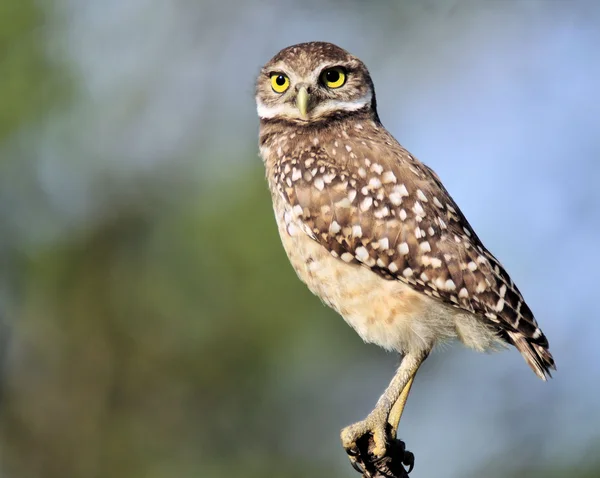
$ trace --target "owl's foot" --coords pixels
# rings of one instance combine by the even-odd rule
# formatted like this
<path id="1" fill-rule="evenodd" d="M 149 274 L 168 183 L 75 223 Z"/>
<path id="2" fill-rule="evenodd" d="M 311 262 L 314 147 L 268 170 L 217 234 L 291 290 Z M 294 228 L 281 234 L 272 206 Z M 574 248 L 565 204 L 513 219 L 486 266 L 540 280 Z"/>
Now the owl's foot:
<path id="1" fill-rule="evenodd" d="M 387 413 L 381 409 L 375 409 L 363 420 L 344 428 L 341 432 L 341 437 L 342 445 L 346 451 L 350 456 L 354 456 L 359 452 L 358 441 L 369 434 L 372 438 L 373 446 L 368 450 L 375 460 L 385 457 L 387 446 Z"/>
<path id="2" fill-rule="evenodd" d="M 405 444 L 399 439 L 388 437 L 388 443 L 386 453 L 383 457 L 375 459 L 371 451 L 374 445 L 373 436 L 368 434 L 360 438 L 357 443 L 358 452 L 355 454 L 349 454 L 350 461 L 353 468 L 361 474 L 363 478 L 407 478 L 414 466 L 414 455 L 409 451 L 405 449 Z"/>

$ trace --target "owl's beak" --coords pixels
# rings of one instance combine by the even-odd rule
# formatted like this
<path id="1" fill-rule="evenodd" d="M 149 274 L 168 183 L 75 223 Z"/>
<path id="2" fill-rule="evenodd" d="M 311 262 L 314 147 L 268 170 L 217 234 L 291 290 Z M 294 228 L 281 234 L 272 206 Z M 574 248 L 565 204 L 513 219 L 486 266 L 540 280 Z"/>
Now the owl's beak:
<path id="1" fill-rule="evenodd" d="M 302 118 L 305 119 L 307 118 L 309 98 L 309 94 L 305 86 L 301 86 L 298 91 L 296 98 L 296 104 Z"/>

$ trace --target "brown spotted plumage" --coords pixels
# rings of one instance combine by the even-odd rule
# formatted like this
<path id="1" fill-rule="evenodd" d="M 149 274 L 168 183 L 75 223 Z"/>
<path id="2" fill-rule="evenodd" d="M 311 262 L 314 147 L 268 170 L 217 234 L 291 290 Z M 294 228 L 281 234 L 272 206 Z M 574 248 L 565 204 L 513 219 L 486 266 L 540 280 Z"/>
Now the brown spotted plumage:
<path id="1" fill-rule="evenodd" d="M 283 245 L 301 279 L 326 303 L 338 311 L 365 340 L 399 352 L 406 356 L 395 379 L 380 400 L 379 414 L 344 430 L 341 438 L 349 449 L 361 433 L 370 432 L 384 440 L 378 454 L 385 453 L 385 438 L 377 428 L 382 416 L 389 421 L 390 410 L 404 388 L 407 392 L 418 367 L 437 343 L 455 337 L 477 350 L 488 350 L 507 342 L 516 346 L 537 375 L 544 379 L 554 365 L 545 337 L 515 284 L 495 257 L 485 248 L 435 173 L 409 153 L 383 128 L 377 115 L 374 88 L 367 69 L 361 61 L 333 44 L 315 42 L 297 45 L 282 50 L 263 68 L 257 83 L 257 108 L 261 120 L 260 145 Z"/>

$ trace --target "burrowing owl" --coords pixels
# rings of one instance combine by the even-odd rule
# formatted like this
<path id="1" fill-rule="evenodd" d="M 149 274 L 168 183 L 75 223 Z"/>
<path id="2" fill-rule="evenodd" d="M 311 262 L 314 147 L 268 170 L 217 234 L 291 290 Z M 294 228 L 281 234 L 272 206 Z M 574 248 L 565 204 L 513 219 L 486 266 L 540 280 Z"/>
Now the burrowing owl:
<path id="1" fill-rule="evenodd" d="M 394 434 L 416 371 L 436 344 L 454 338 L 481 352 L 512 343 L 537 375 L 545 380 L 555 366 L 547 341 L 517 287 L 496 258 L 485 248 L 435 173 L 404 149 L 382 125 L 378 117 L 373 83 L 364 62 L 331 43 L 313 42 L 295 45 L 282 50 L 261 69 L 256 88 L 257 111 L 260 118 L 260 150 L 265 166 L 280 236 L 293 267 L 312 292 L 339 313 L 364 340 L 404 355 L 394 378 L 366 419 L 342 430 L 342 442 L 347 451 L 355 449 L 357 440 L 369 432 L 373 436 L 375 458 L 386 454 L 388 421 Z"/>

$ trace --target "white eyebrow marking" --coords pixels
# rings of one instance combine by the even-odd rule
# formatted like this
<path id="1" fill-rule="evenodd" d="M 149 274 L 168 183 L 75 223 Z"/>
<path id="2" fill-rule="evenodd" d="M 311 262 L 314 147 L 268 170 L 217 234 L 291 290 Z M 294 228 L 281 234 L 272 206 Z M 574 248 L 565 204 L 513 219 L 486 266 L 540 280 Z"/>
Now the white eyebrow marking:
<path id="1" fill-rule="evenodd" d="M 279 116 L 285 116 L 294 118 L 298 118 L 300 117 L 298 109 L 293 105 L 287 103 L 283 103 L 272 106 L 268 106 L 261 102 L 262 101 L 257 100 L 257 112 L 259 117 L 264 119 L 268 119 L 273 118 Z"/>
<path id="2" fill-rule="evenodd" d="M 363 96 L 352 101 L 327 100 L 317 105 L 309 114 L 309 116 L 316 116 L 328 112 L 341 110 L 348 111 L 357 111 L 370 104 L 372 100 L 372 93 L 369 91 Z M 271 106 L 265 104 L 257 98 L 257 112 L 259 117 L 263 119 L 268 119 L 280 116 L 284 116 L 292 118 L 300 118 L 299 112 L 295 105 L 288 103 L 281 103 Z"/>

